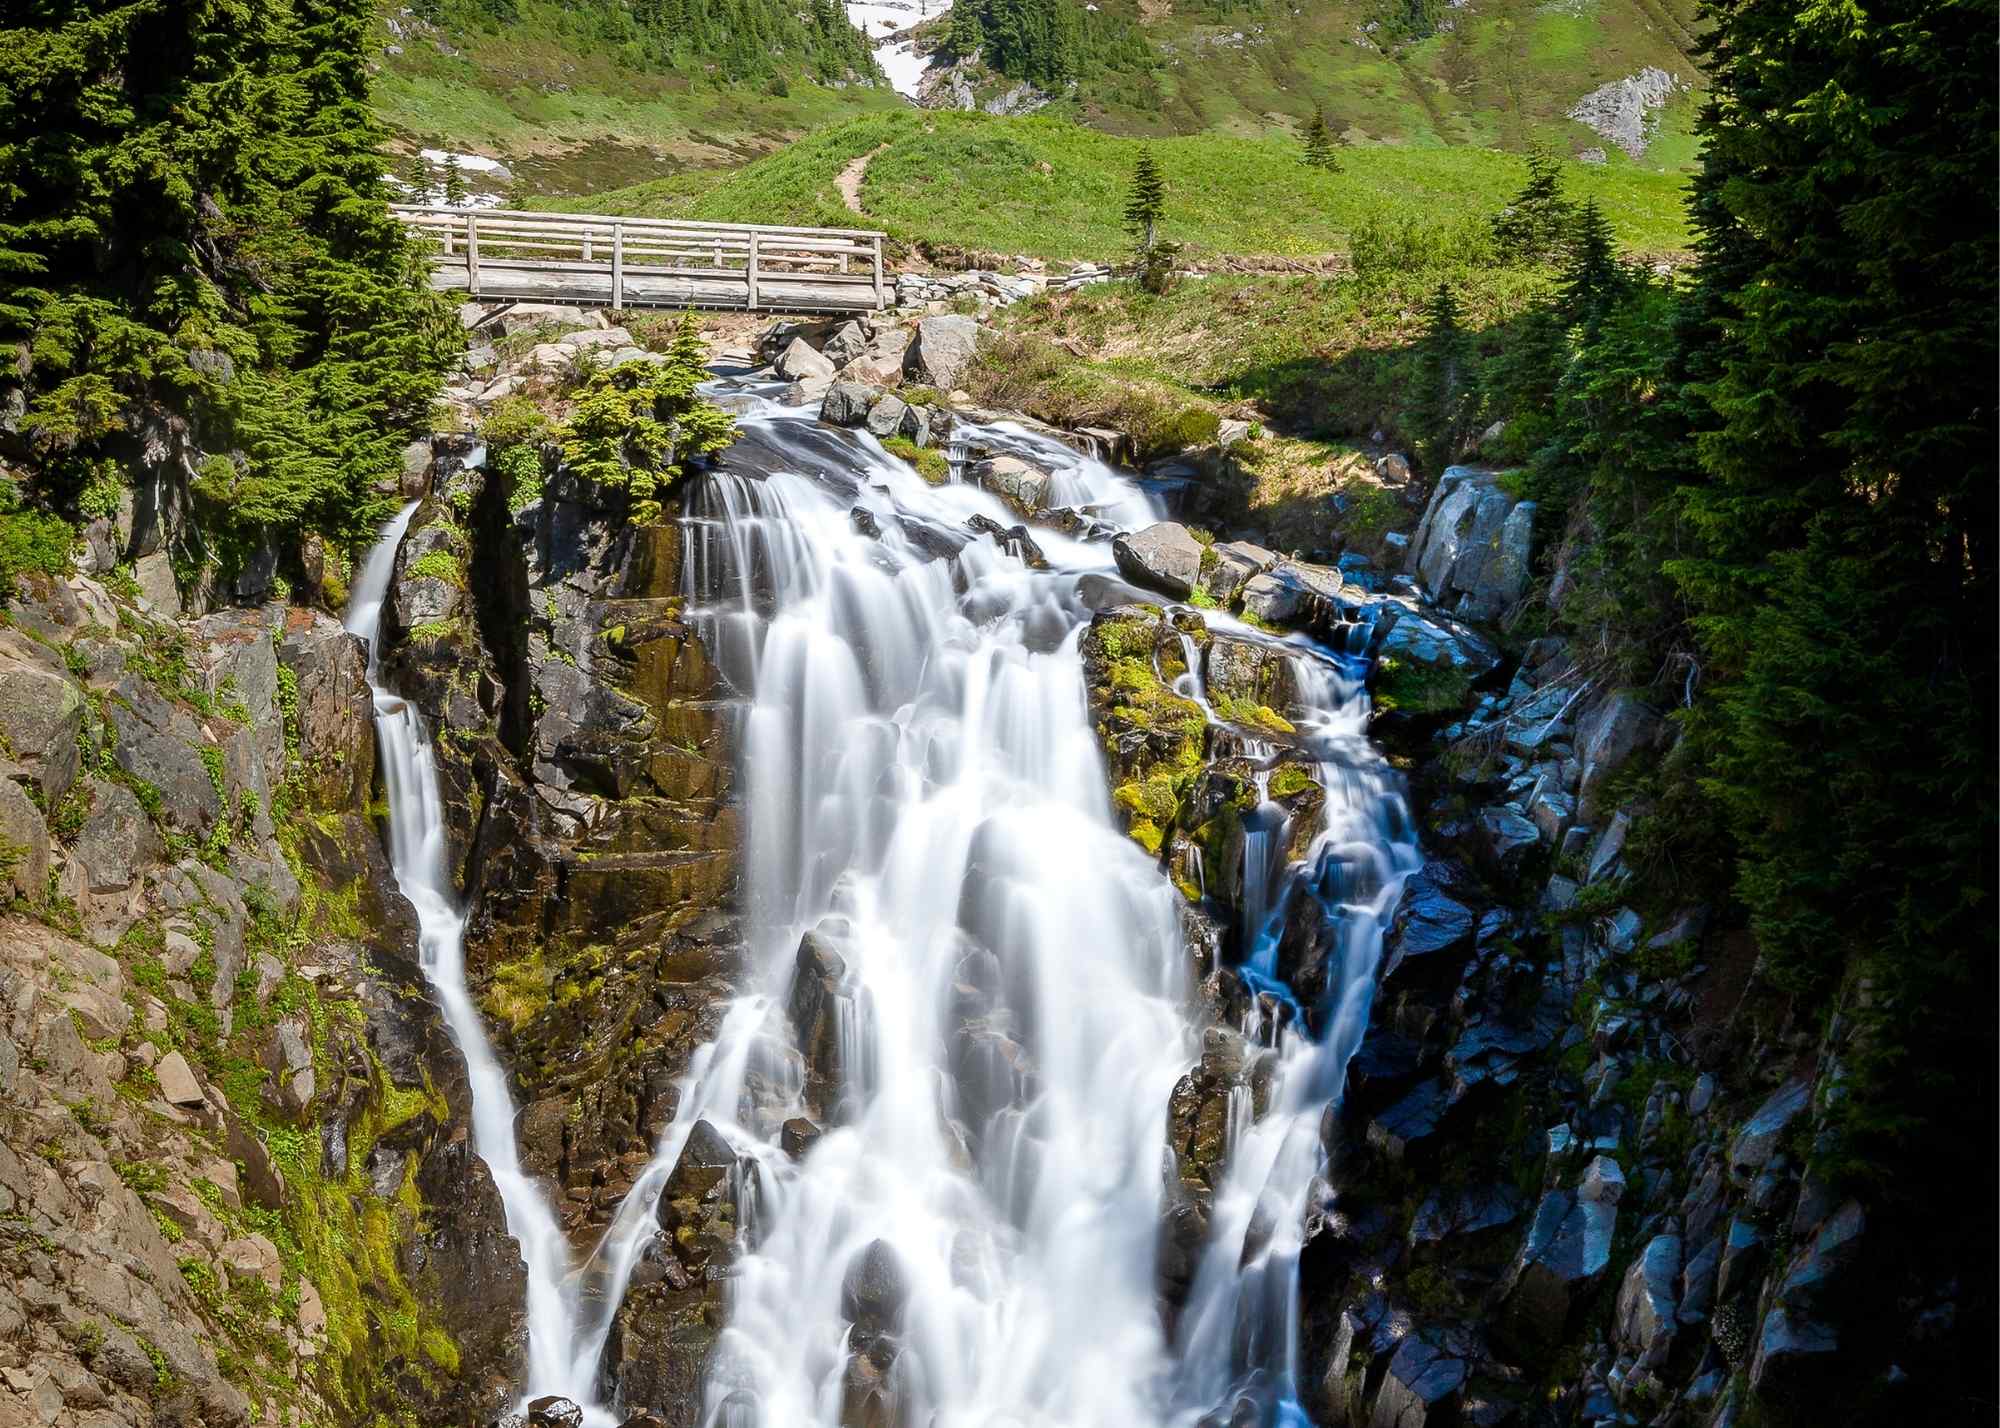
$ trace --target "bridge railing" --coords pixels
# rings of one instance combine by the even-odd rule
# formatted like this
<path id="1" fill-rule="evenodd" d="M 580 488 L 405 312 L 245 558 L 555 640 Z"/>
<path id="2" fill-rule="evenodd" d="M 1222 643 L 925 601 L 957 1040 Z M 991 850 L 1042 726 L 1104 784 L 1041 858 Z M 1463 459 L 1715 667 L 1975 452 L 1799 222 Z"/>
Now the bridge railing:
<path id="1" fill-rule="evenodd" d="M 614 308 L 627 307 L 630 280 L 663 275 L 725 280 L 748 309 L 790 306 L 786 291 L 853 289 L 857 305 L 886 307 L 888 294 L 881 232 L 504 210 L 470 210 L 431 206 L 391 205 L 398 220 L 437 246 L 435 261 L 441 268 L 463 267 L 465 291 L 478 298 L 484 286 L 506 288 L 508 273 L 579 274 L 603 272 L 607 304 Z"/>

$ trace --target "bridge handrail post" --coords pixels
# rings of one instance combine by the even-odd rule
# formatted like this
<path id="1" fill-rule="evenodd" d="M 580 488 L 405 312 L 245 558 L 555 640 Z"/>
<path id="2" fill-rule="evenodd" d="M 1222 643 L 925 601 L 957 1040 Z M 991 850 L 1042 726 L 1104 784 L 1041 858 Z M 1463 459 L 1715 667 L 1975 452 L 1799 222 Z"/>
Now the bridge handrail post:
<path id="1" fill-rule="evenodd" d="M 612 310 L 617 311 L 623 310 L 624 253 L 623 244 L 623 223 L 614 222 L 612 226 L 613 246 L 612 269 Z"/>
<path id="2" fill-rule="evenodd" d="M 466 211 L 466 261 L 468 292 L 470 297 L 476 298 L 479 293 L 477 221 L 475 212 Z"/>
<path id="3" fill-rule="evenodd" d="M 747 310 L 754 312 L 758 309 L 759 257 L 759 235 L 754 229 L 749 233 L 747 267 Z"/>
<path id="4" fill-rule="evenodd" d="M 880 310 L 886 307 L 885 297 L 884 266 L 882 237 L 879 233 L 872 238 L 872 258 L 876 309 Z"/>

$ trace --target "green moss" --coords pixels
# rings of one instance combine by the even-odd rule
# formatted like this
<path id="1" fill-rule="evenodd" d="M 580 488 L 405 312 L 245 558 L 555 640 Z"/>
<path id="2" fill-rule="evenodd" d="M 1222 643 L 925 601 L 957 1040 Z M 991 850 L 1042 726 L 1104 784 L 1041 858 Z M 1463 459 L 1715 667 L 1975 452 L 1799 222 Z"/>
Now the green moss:
<path id="1" fill-rule="evenodd" d="M 457 556 L 444 549 L 433 549 L 412 562 L 406 573 L 409 579 L 434 579 L 459 589 L 466 589 L 466 578 L 463 565 Z"/>
<path id="2" fill-rule="evenodd" d="M 1275 799 L 1289 798 L 1303 792 L 1314 785 L 1315 781 L 1305 769 L 1295 764 L 1284 764 L 1274 771 L 1268 783 L 1269 795 Z"/>
<path id="3" fill-rule="evenodd" d="M 1462 670 L 1433 668 L 1408 664 L 1394 658 L 1385 658 L 1378 663 L 1372 685 L 1373 702 L 1378 711 L 1420 715 L 1442 715 L 1455 712 L 1468 704 L 1472 678 Z"/>
<path id="4" fill-rule="evenodd" d="M 920 447 L 908 437 L 895 436 L 883 440 L 882 445 L 888 453 L 911 465 L 924 480 L 932 485 L 943 485 L 949 481 L 949 463 L 944 454 L 934 448 Z"/>
<path id="5" fill-rule="evenodd" d="M 1222 694 L 1211 701 L 1218 715 L 1231 723 L 1272 733 L 1290 735 L 1296 732 L 1295 726 L 1269 707 L 1250 700 Z"/>

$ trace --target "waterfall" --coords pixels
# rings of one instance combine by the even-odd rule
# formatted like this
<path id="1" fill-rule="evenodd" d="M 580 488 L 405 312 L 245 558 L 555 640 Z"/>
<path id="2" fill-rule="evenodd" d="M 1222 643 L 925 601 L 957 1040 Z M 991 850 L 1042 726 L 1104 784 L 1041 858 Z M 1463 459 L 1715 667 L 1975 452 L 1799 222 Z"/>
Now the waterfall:
<path id="1" fill-rule="evenodd" d="M 661 1194 L 689 1142 L 728 1148 L 740 1233 L 700 1419 L 706 1428 L 826 1428 L 857 1419 L 942 1428 L 1189 1428 L 1252 1403 L 1258 1422 L 1301 1422 L 1296 1311 L 1299 1252 L 1332 1193 L 1320 1124 L 1365 1029 L 1385 923 L 1418 857 L 1395 775 L 1368 743 L 1361 667 L 1355 658 L 1206 613 L 1214 628 L 1281 648 L 1299 692 L 1299 744 L 1327 794 L 1309 838 L 1268 798 L 1249 822 L 1240 977 L 1255 994 L 1243 1031 L 1277 1067 L 1263 1115 L 1246 1092 L 1228 1099 L 1228 1162 L 1189 1299 L 1170 1337 L 1159 1314 L 1157 1266 L 1168 1099 L 1201 1046 L 1178 891 L 1116 824 L 1085 696 L 1080 644 L 1094 589 L 1116 576 L 1108 545 L 1037 528 L 1035 565 L 966 522 L 1018 523 L 997 497 L 959 481 L 934 488 L 864 433 L 834 430 L 741 386 L 738 447 L 684 491 L 684 605 L 724 682 L 739 696 L 747 967 L 742 990 L 679 1080 L 675 1115 L 585 1266 L 591 1295 L 569 1288 L 567 1252 L 547 1203 L 519 1166 L 506 1085 L 463 984 L 462 925 L 445 870 L 434 766 L 416 713 L 376 685 L 397 875 L 423 920 L 424 964 L 472 1074 L 476 1139 L 529 1265 L 529 1392 L 561 1392 L 585 1405 L 592 1428 L 615 1421 L 599 1402 L 600 1359 L 635 1268 L 656 1237 Z M 990 425 L 957 434 L 1050 470 L 1053 496 L 1101 525 L 1145 525 L 1158 511 L 1137 485 L 1036 432 Z M 1323 989 L 1287 986 L 1279 949 L 1309 898 L 1330 951 Z M 359 581 L 349 627 L 372 638 L 407 510 L 385 533 Z M 793 1025 L 794 985 L 810 951 L 822 1001 L 813 1026 Z M 1178 691 L 1209 708 L 1193 647 Z M 805 1148 L 786 1138 L 804 1115 L 821 1129 Z"/>
<path id="2" fill-rule="evenodd" d="M 416 708 L 382 685 L 379 628 L 400 543 L 418 506 L 413 502 L 387 525 L 366 558 L 352 592 L 344 626 L 368 642 L 367 674 L 389 808 L 390 857 L 398 889 L 413 907 L 418 921 L 420 966 L 466 1064 L 474 1149 L 486 1166 L 501 1197 L 509 1231 L 520 1246 L 527 1270 L 528 1355 L 523 1398 L 558 1392 L 589 1402 L 588 1380 L 574 1381 L 576 1306 L 567 1282 L 568 1248 L 550 1204 L 520 1164 L 508 1078 L 497 1059 L 466 985 L 463 942 L 465 921 L 449 876 L 443 807 L 429 738 Z M 595 1412 L 589 1428 L 610 1423 L 609 1415 Z"/>

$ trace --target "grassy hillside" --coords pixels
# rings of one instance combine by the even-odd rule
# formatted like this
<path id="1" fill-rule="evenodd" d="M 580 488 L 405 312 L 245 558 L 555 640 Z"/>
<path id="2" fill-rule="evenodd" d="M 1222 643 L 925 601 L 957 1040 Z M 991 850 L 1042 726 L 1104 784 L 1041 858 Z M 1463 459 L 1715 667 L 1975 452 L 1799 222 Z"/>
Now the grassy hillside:
<path id="1" fill-rule="evenodd" d="M 1329 0 L 1306 6 L 1290 0 L 1100 0 L 1103 14 L 1125 20 L 1153 52 L 1150 66 L 1083 74 L 1075 106 L 1083 121 L 1118 133 L 1260 133 L 1297 126 L 1317 103 L 1353 141 L 1521 146 L 1536 140 L 1569 153 L 1605 145 L 1602 138 L 1567 115 L 1577 99 L 1599 86 L 1655 65 L 1689 85 L 1700 78 L 1691 57 L 1696 32 L 1694 0 L 1470 0 L 1455 8 L 1430 0 Z M 1652 167 L 1677 167 L 1692 157 L 1685 137 L 1694 102 L 1684 89 L 1667 106 L 1645 160 Z"/>
<path id="2" fill-rule="evenodd" d="M 434 2 L 409 15 L 401 4 L 384 7 L 372 96 L 378 115 L 407 148 L 422 145 L 503 157 L 527 186 L 546 193 L 584 193 L 694 168 L 736 165 L 777 148 L 799 135 L 859 115 L 906 107 L 884 83 L 819 83 L 809 56 L 779 57 L 765 73 L 734 75 L 721 62 L 663 56 L 652 46 L 609 42 L 578 8 L 539 0 L 515 0 L 505 21 L 467 0 L 440 4 Z"/>
<path id="3" fill-rule="evenodd" d="M 853 226 L 861 222 L 841 202 L 834 181 L 849 160 L 871 154 L 860 196 L 868 221 L 905 240 L 1054 258 L 1103 258 L 1127 246 L 1119 219 L 1124 188 L 1141 143 L 1042 116 L 1006 119 L 966 114 L 901 112 L 868 117 L 825 130 L 731 173 L 686 174 L 566 202 L 575 210 L 729 221 L 793 222 Z M 1439 224 L 1483 219 L 1520 188 L 1525 166 L 1512 155 L 1476 148 L 1360 146 L 1342 152 L 1343 171 L 1328 175 L 1304 166 L 1292 139 L 1194 135 L 1151 142 L 1170 185 L 1165 234 L 1200 253 L 1306 256 L 1344 251 L 1352 233 L 1371 220 Z M 1680 175 L 1655 173 L 1620 158 L 1605 165 L 1570 165 L 1565 180 L 1572 195 L 1598 200 L 1627 248 L 1650 253 L 1678 251 L 1686 246 Z"/>

